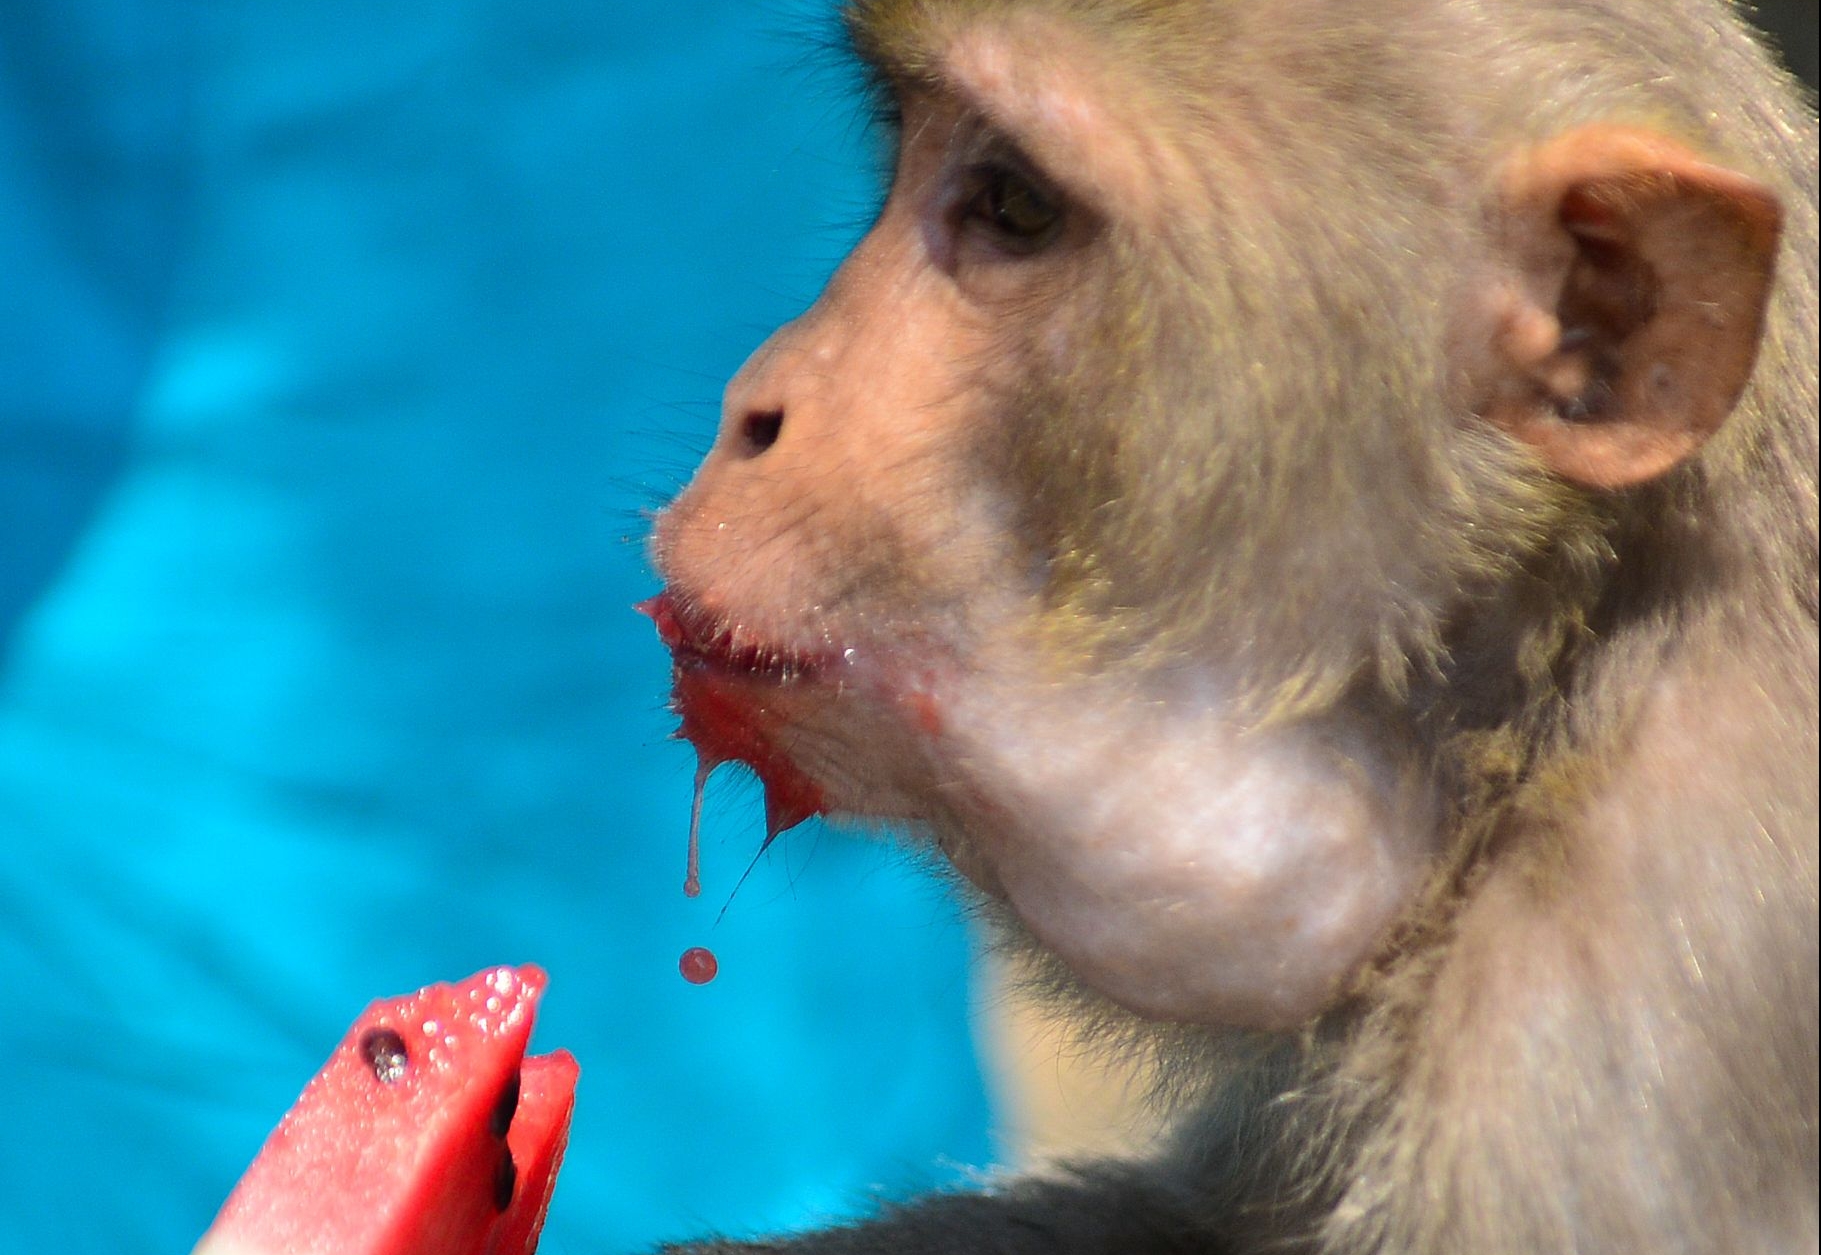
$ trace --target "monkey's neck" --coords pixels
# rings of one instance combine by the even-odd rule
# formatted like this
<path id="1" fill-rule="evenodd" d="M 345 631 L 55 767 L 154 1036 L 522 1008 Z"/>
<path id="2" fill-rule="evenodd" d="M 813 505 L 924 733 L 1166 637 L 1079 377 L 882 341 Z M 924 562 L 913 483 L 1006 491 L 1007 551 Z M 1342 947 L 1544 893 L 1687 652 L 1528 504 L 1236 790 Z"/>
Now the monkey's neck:
<path id="1" fill-rule="evenodd" d="M 1815 686 L 1815 618 L 1804 606 L 1801 553 L 1769 554 L 1697 470 L 1600 505 L 1584 527 L 1570 530 L 1497 592 L 1468 597 L 1452 622 L 1444 664 L 1412 695 L 1418 739 L 1432 763 L 1446 830 L 1456 834 L 1410 919 L 1422 921 L 1385 951 L 1381 966 L 1390 971 L 1452 929 L 1453 907 L 1474 878 L 1507 852 L 1533 852 L 1537 832 L 1555 827 L 1541 811 L 1561 811 L 1598 792 L 1610 764 L 1635 751 L 1643 708 L 1665 686 L 1687 691 L 1713 686 L 1706 701 L 1729 700 L 1702 660 L 1727 659 L 1730 683 L 1774 692 Z"/>

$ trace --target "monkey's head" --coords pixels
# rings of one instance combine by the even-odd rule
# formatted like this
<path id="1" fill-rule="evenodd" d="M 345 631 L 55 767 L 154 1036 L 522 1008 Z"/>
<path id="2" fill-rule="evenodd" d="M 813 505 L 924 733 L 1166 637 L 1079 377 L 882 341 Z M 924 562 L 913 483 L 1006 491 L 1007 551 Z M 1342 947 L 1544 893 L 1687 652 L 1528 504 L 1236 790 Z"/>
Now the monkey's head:
<path id="1" fill-rule="evenodd" d="M 1537 564 L 1599 554 L 1613 500 L 1684 465 L 1736 405 L 1755 353 L 1779 219 L 1769 192 L 1657 131 L 1596 123 L 1536 136 L 1527 105 L 1457 116 L 1458 87 L 1379 55 L 1371 17 L 1287 25 L 1270 5 L 934 5 L 867 0 L 849 13 L 856 44 L 898 120 L 896 170 L 883 212 L 812 309 L 766 342 L 729 387 L 719 438 L 692 483 L 658 520 L 654 552 L 668 587 L 654 609 L 677 660 L 677 709 L 707 758 L 749 761 L 766 781 L 776 827 L 815 811 L 919 821 L 969 880 L 999 899 L 1091 987 L 1149 1017 L 1275 1029 L 1307 1020 L 1336 999 L 1429 874 L 1452 798 L 1435 749 L 1464 680 L 1449 648 L 1462 623 L 1496 608 L 1516 638 L 1562 617 L 1532 593 Z"/>

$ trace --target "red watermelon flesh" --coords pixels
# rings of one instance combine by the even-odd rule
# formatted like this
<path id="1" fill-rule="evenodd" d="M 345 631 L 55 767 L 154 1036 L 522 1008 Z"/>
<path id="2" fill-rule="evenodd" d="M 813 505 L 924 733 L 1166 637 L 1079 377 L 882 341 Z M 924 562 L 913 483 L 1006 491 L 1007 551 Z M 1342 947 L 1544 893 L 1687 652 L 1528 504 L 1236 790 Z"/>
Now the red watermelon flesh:
<path id="1" fill-rule="evenodd" d="M 567 1143 L 579 1065 L 567 1051 L 526 1058 L 522 1068 L 522 1088 L 517 1115 L 506 1139 L 517 1166 L 518 1190 L 493 1237 L 492 1255 L 531 1255 L 535 1251 Z"/>
<path id="2" fill-rule="evenodd" d="M 194 1255 L 529 1255 L 534 1251 L 565 1147 L 578 1068 L 567 1051 L 527 1059 L 524 1054 L 546 977 L 536 966 L 492 968 L 458 984 L 440 984 L 370 1005 L 280 1122 L 200 1243 Z"/>

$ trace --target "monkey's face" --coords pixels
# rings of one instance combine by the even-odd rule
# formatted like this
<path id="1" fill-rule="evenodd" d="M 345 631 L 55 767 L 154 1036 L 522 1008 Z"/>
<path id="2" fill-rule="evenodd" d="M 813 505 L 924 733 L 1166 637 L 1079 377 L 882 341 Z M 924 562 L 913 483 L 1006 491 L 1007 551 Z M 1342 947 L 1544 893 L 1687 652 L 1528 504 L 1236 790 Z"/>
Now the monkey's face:
<path id="1" fill-rule="evenodd" d="M 1023 23 L 964 32 L 947 46 L 945 85 L 906 88 L 895 184 L 880 218 L 812 309 L 761 347 L 729 388 L 719 438 L 691 484 L 658 521 L 654 552 L 669 586 L 656 614 L 677 659 L 677 709 L 708 759 L 741 758 L 760 771 L 778 827 L 813 811 L 923 821 L 956 865 L 1106 996 L 1152 1017 L 1280 1027 L 1319 1011 L 1368 951 L 1421 875 L 1432 837 L 1427 795 L 1393 744 L 1344 713 L 1258 728 L 1236 711 L 1250 680 L 1232 654 L 1181 647 L 1221 634 L 1184 619 L 1173 572 L 1198 568 L 1218 536 L 1187 540 L 1167 530 L 1171 512 L 1206 513 L 1195 495 L 1219 492 L 1141 459 L 1169 457 L 1182 432 L 1161 429 L 1172 393 L 1153 367 L 1174 351 L 1158 307 L 1136 309 L 1122 239 L 1153 232 L 1199 187 L 1188 153 L 1151 138 L 1111 73 L 1061 27 Z M 1033 82 L 1016 66 L 1068 67 Z"/>
<path id="2" fill-rule="evenodd" d="M 1020 541 L 994 429 L 1011 395 L 1025 388 L 1032 348 L 1067 331 L 1066 291 L 1083 266 L 1085 220 L 1068 220 L 1015 152 L 951 100 L 911 101 L 894 189 L 878 221 L 811 310 L 762 345 L 728 388 L 720 436 L 690 485 L 658 520 L 654 551 L 669 584 L 666 627 L 691 664 L 681 674 L 685 707 L 710 674 L 720 691 L 745 693 L 744 734 L 784 747 L 837 812 L 898 818 L 923 817 L 930 791 L 945 776 L 932 745 L 943 722 L 941 695 L 1000 666 L 989 655 L 1022 653 L 1046 571 Z"/>

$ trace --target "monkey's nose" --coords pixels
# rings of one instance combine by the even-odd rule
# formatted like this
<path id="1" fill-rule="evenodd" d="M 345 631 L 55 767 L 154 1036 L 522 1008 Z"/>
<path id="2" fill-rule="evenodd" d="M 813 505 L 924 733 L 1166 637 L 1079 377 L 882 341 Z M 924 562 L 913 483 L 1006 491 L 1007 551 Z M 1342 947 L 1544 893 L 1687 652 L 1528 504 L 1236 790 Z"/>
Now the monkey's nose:
<path id="1" fill-rule="evenodd" d="M 772 447 L 779 438 L 784 420 L 782 409 L 748 412 L 741 425 L 742 452 L 748 457 L 757 457 Z"/>

